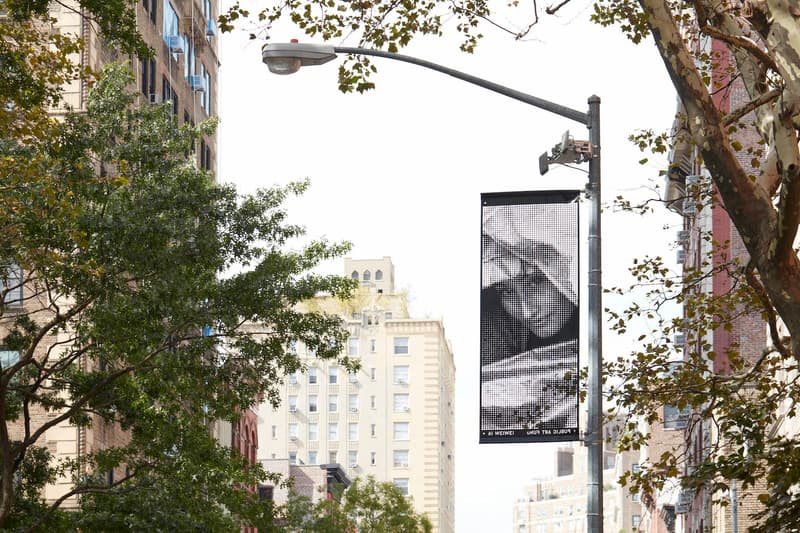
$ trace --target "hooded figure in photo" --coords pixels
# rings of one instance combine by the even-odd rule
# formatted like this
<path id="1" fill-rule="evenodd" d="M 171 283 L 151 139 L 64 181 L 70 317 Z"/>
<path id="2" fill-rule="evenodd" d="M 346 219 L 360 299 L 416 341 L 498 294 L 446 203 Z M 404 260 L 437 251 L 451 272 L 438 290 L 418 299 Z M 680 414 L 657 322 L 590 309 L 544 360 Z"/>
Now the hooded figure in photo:
<path id="1" fill-rule="evenodd" d="M 484 206 L 482 245 L 481 343 L 482 387 L 481 428 L 517 428 L 521 429 L 554 428 L 572 423 L 577 411 L 577 342 L 578 336 L 577 277 L 577 238 L 574 220 L 576 207 L 572 204 L 533 204 L 535 205 Z"/>

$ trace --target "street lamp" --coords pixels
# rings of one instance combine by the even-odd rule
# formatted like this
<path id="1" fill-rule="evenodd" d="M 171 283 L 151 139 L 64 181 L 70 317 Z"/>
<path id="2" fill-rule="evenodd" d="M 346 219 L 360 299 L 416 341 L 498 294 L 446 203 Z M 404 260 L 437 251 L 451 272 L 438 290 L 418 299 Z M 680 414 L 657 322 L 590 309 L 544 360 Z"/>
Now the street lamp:
<path id="1" fill-rule="evenodd" d="M 296 72 L 303 66 L 320 65 L 332 60 L 340 54 L 375 56 L 413 64 L 442 73 L 506 96 L 582 124 L 589 130 L 589 148 L 579 156 L 589 158 L 589 177 L 587 185 L 587 193 L 591 200 L 589 232 L 589 270 L 588 274 L 589 294 L 589 310 L 588 341 L 589 361 L 588 415 L 585 441 L 588 451 L 588 483 L 587 530 L 591 533 L 598 533 L 603 531 L 603 443 L 602 420 L 602 346 L 601 225 L 600 207 L 601 197 L 600 118 L 600 98 L 594 94 L 588 98 L 589 112 L 582 112 L 440 65 L 414 57 L 371 49 L 313 44 L 302 44 L 295 41 L 288 43 L 274 43 L 265 45 L 262 50 L 262 59 L 272 73 L 289 74 Z M 539 161 L 542 173 L 548 168 L 544 161 Z M 564 161 L 556 157 L 555 162 Z"/>

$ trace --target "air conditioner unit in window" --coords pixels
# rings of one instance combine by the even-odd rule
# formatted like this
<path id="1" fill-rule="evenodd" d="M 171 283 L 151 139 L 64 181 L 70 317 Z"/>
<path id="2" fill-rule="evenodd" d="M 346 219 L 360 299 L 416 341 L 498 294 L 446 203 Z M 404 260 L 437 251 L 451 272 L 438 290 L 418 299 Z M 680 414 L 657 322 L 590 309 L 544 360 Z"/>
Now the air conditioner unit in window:
<path id="1" fill-rule="evenodd" d="M 357 407 L 351 407 L 350 410 L 350 412 L 357 413 L 359 411 Z"/>
<path id="2" fill-rule="evenodd" d="M 407 383 L 407 381 L 405 379 L 401 378 L 397 378 L 396 380 L 395 378 L 395 384 L 402 385 L 408 384 Z"/>
<path id="3" fill-rule="evenodd" d="M 288 410 L 293 413 L 297 411 L 297 407 L 295 406 L 290 406 Z"/>
<path id="4" fill-rule="evenodd" d="M 404 408 L 403 406 L 403 411 L 408 412 L 410 411 L 410 407 L 409 406 L 405 406 Z"/>
<path id="5" fill-rule="evenodd" d="M 178 35 L 174 35 L 170 36 L 167 36 L 166 39 L 170 52 L 178 54 L 182 54 L 184 51 L 184 41 L 182 36 Z"/>
<path id="6" fill-rule="evenodd" d="M 162 101 L 161 95 L 156 93 L 153 93 L 148 95 L 149 101 L 149 103 L 154 104 L 160 104 Z"/>
<path id="7" fill-rule="evenodd" d="M 357 468 L 358 466 L 358 464 L 356 463 L 350 463 L 350 468 Z"/>
<path id="8" fill-rule="evenodd" d="M 206 81 L 204 77 L 196 75 L 191 75 L 193 76 L 189 76 L 189 84 L 193 91 L 198 92 L 206 92 Z"/>
<path id="9" fill-rule="evenodd" d="M 298 437 L 296 436 L 290 436 L 290 440 L 293 441 L 297 441 L 298 439 Z"/>

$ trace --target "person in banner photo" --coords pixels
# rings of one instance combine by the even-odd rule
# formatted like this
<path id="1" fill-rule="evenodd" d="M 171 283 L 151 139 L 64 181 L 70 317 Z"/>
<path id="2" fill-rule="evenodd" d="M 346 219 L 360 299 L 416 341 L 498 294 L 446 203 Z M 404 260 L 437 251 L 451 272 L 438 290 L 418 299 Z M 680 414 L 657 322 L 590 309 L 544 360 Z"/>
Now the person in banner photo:
<path id="1" fill-rule="evenodd" d="M 577 427 L 578 347 L 577 266 L 577 241 L 574 203 L 484 206 L 482 242 L 481 347 L 481 430 L 552 430 Z"/>

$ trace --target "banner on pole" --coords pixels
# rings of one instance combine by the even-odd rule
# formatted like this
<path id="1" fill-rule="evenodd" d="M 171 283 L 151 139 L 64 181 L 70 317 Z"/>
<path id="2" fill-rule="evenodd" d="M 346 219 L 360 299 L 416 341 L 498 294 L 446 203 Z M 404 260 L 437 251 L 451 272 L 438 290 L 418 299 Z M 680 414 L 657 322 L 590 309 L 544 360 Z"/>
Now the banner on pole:
<path id="1" fill-rule="evenodd" d="M 480 443 L 570 441 L 579 439 L 578 358 L 579 315 L 578 266 L 578 191 L 482 193 L 480 329 L 480 394 Z"/>

